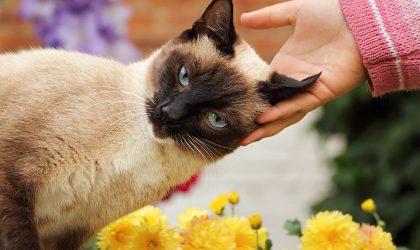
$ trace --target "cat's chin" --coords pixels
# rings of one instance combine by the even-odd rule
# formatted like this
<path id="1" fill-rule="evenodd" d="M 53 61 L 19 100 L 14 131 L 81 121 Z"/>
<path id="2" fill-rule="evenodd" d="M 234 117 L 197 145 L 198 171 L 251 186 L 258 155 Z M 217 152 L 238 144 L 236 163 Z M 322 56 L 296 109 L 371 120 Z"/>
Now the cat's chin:
<path id="1" fill-rule="evenodd" d="M 162 144 L 173 144 L 175 143 L 173 139 L 167 134 L 155 126 L 151 124 L 148 124 L 147 128 L 149 136 L 154 139 L 157 143 Z"/>

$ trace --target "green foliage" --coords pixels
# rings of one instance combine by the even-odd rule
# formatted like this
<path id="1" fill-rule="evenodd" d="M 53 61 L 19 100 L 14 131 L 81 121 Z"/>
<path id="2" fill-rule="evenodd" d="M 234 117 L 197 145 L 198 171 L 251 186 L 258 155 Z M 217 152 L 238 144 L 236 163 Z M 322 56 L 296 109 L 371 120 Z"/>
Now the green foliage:
<path id="1" fill-rule="evenodd" d="M 315 129 L 324 139 L 334 135 L 342 135 L 346 142 L 346 148 L 337 156 L 331 160 L 333 190 L 325 199 L 314 206 L 315 211 L 330 209 L 338 209 L 352 214 L 356 221 L 363 221 L 373 223 L 372 218 L 362 212 L 359 205 L 365 198 L 373 198 L 376 202 L 378 211 L 382 219 L 386 221 L 388 230 L 392 233 L 397 245 L 406 245 L 413 249 L 420 249 L 420 92 L 402 92 L 386 95 L 380 98 L 372 98 L 365 86 L 322 107 L 323 112 L 315 124 Z"/>
<path id="2" fill-rule="evenodd" d="M 287 220 L 284 225 L 283 228 L 287 231 L 288 235 L 296 236 L 301 237 L 302 235 L 302 228 L 301 223 L 298 219 L 295 219 L 291 220 Z"/>
<path id="3" fill-rule="evenodd" d="M 81 250 L 97 250 L 98 248 L 96 246 L 96 237 L 93 237 L 92 239 L 83 246 L 82 245 Z"/>
<path id="4" fill-rule="evenodd" d="M 271 240 L 272 239 L 267 239 L 265 243 L 266 243 L 266 248 L 264 249 L 268 250 L 272 250 L 273 244 Z"/>

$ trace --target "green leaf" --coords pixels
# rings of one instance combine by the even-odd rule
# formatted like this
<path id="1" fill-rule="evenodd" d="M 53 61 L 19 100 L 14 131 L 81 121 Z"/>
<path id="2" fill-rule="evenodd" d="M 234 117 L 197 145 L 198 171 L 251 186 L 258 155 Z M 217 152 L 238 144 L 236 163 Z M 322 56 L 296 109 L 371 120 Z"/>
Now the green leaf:
<path id="1" fill-rule="evenodd" d="M 293 220 L 287 220 L 284 225 L 283 228 L 287 231 L 288 235 L 292 235 L 300 237 L 301 235 L 302 237 L 302 229 L 301 222 L 297 219 L 296 218 Z"/>
<path id="2" fill-rule="evenodd" d="M 271 250 L 273 245 L 272 241 L 270 240 L 272 239 L 267 239 L 265 243 L 266 245 L 266 250 Z"/>
<path id="3" fill-rule="evenodd" d="M 96 241 L 97 241 L 96 237 L 93 237 L 90 241 L 84 244 L 81 248 L 81 250 L 97 250 L 98 248 L 96 246 Z"/>
<path id="4" fill-rule="evenodd" d="M 410 249 L 406 247 L 402 247 L 400 246 L 396 248 L 398 249 L 396 250 L 410 250 Z"/>

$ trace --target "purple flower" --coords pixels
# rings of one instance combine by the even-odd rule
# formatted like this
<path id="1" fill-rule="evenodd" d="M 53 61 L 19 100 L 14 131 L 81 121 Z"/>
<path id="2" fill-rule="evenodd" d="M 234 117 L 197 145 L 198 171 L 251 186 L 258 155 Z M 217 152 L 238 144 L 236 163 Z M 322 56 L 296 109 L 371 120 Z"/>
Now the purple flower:
<path id="1" fill-rule="evenodd" d="M 89 11 L 94 3 L 95 3 L 95 1 L 85 0 L 66 0 L 64 4 L 66 9 L 68 9 L 70 13 L 71 12 L 78 14 L 76 13 L 81 13 L 87 11 Z"/>
<path id="2" fill-rule="evenodd" d="M 140 55 L 140 51 L 132 44 L 127 40 L 127 22 L 131 14 L 130 9 L 118 0 L 22 0 L 19 16 L 23 18 L 33 20 L 36 33 L 45 47 L 63 48 L 69 50 L 75 50 L 101 56 L 111 56 L 125 63 L 129 63 L 138 59 Z"/>

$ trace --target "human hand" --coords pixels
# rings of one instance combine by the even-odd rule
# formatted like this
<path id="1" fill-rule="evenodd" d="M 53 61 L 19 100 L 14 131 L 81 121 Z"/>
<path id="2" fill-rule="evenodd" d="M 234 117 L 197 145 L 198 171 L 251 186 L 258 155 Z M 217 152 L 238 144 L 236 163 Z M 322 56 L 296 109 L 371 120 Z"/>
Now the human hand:
<path id="1" fill-rule="evenodd" d="M 276 55 L 271 63 L 272 67 L 280 73 L 300 80 L 322 71 L 322 75 L 316 83 L 303 93 L 277 104 L 257 118 L 257 122 L 263 125 L 242 141 L 241 145 L 246 145 L 266 137 L 273 136 L 288 126 L 300 121 L 306 114 L 329 101 L 347 93 L 358 86 L 367 78 L 356 43 L 343 17 L 338 0 L 295 0 L 270 6 L 250 13 L 246 13 L 241 16 L 241 21 L 245 26 L 258 29 L 274 28 L 289 25 L 294 26 L 295 31 Z"/>

